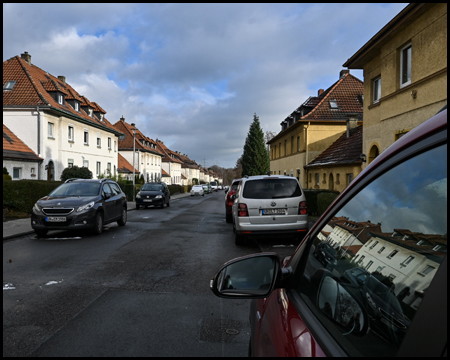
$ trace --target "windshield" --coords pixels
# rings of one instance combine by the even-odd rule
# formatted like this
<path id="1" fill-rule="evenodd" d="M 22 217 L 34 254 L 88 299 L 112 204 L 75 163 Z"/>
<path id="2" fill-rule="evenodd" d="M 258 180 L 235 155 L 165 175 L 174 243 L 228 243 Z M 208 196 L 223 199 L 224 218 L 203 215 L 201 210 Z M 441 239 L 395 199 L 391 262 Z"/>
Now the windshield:
<path id="1" fill-rule="evenodd" d="M 213 186 L 217 186 L 217 182 L 214 181 L 209 183 L 211 184 L 209 185 Z"/>
<path id="2" fill-rule="evenodd" d="M 162 191 L 164 187 L 162 184 L 144 184 L 141 189 L 141 190 L 148 191 Z"/>
<path id="3" fill-rule="evenodd" d="M 66 183 L 61 185 L 50 193 L 49 196 L 57 197 L 70 196 L 95 196 L 99 194 L 100 190 L 100 183 L 89 182 L 83 183 L 77 183 L 74 182 L 70 183 Z"/>
<path id="4" fill-rule="evenodd" d="M 243 198 L 256 199 L 270 199 L 283 198 L 296 197 L 301 196 L 301 191 L 298 183 L 296 179 L 286 179 L 268 178 L 263 179 L 253 180 L 246 181 L 243 194 Z"/>

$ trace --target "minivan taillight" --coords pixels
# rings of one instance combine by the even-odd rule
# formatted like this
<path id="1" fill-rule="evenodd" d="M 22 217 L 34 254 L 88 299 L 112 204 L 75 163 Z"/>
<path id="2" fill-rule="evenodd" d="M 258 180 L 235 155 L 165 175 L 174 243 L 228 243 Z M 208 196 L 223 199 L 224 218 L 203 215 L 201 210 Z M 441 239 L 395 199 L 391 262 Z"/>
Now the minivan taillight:
<path id="1" fill-rule="evenodd" d="M 241 202 L 238 206 L 238 216 L 242 217 L 249 216 L 248 213 L 247 205 L 242 203 Z"/>
<path id="2" fill-rule="evenodd" d="M 299 203 L 299 207 L 298 214 L 301 215 L 307 215 L 307 208 L 306 203 L 307 202 L 303 201 Z"/>

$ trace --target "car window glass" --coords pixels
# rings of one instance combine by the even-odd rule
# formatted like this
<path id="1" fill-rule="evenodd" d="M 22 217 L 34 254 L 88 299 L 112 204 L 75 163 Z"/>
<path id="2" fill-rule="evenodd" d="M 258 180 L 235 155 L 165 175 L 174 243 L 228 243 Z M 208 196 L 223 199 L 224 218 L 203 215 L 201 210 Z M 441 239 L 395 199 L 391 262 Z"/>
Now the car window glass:
<path id="1" fill-rule="evenodd" d="M 112 190 L 110 189 L 109 184 L 104 184 L 103 187 L 103 192 L 105 195 L 108 194 L 112 196 L 113 194 Z"/>
<path id="2" fill-rule="evenodd" d="M 162 191 L 164 190 L 164 186 L 161 184 L 144 184 L 141 190 L 148 191 Z"/>
<path id="3" fill-rule="evenodd" d="M 114 195 L 117 195 L 121 193 L 120 189 L 118 185 L 113 183 L 109 183 L 109 185 L 112 190 Z"/>
<path id="4" fill-rule="evenodd" d="M 333 218 L 316 234 L 295 275 L 295 290 L 330 333 L 349 355 L 364 356 L 391 356 L 395 355 L 422 301 L 433 278 L 446 255 L 447 245 L 447 146 L 443 145 L 414 157 L 391 169 L 365 187 L 335 214 Z"/>
<path id="5" fill-rule="evenodd" d="M 50 193 L 49 196 L 59 197 L 72 196 L 95 196 L 99 194 L 100 184 L 92 182 L 92 183 L 87 182 L 85 183 L 82 182 L 78 183 L 74 182 L 70 182 L 61 185 Z"/>
<path id="6" fill-rule="evenodd" d="M 253 180 L 249 180 L 245 182 L 243 193 L 243 198 L 256 199 L 271 199 L 282 198 L 297 197 L 301 195 L 301 191 L 297 180 L 291 179 L 287 179 L 267 178 L 265 179 Z"/>

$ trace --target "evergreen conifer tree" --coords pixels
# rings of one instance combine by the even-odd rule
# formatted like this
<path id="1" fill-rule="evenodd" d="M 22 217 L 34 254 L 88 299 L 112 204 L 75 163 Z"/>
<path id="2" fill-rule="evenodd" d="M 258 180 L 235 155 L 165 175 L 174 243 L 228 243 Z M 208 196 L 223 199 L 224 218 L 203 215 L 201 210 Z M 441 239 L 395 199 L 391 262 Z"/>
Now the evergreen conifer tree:
<path id="1" fill-rule="evenodd" d="M 265 174 L 269 171 L 270 167 L 269 153 L 267 151 L 264 139 L 264 134 L 260 126 L 259 118 L 255 112 L 252 124 L 251 125 L 245 142 L 241 165 L 242 163 L 242 176 L 248 175 L 248 176 Z"/>

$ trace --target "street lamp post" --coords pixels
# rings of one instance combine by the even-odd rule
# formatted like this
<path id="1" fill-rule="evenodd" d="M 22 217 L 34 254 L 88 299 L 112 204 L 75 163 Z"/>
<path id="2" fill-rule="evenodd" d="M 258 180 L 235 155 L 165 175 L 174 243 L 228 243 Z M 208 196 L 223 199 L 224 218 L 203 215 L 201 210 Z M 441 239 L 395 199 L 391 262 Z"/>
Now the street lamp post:
<path id="1" fill-rule="evenodd" d="M 133 134 L 133 203 L 135 200 L 135 140 L 136 128 L 132 128 Z"/>

